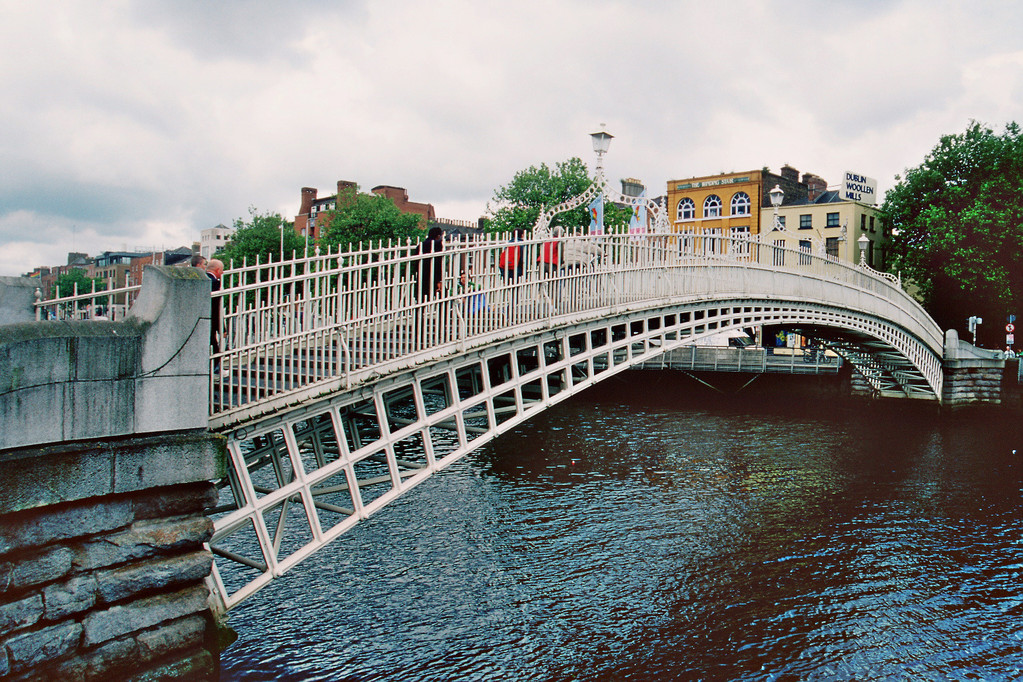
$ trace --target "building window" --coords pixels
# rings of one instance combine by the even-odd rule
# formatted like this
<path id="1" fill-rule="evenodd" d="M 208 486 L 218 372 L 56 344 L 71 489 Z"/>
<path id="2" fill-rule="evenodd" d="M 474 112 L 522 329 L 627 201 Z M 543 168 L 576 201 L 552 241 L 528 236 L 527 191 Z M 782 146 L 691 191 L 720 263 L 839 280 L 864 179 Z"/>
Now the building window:
<path id="1" fill-rule="evenodd" d="M 777 216 L 778 223 L 781 228 L 784 228 L 786 224 L 786 216 Z"/>
<path id="2" fill-rule="evenodd" d="M 711 254 L 724 253 L 724 249 L 721 243 L 723 234 L 723 230 L 720 228 L 712 228 L 704 231 L 705 239 L 704 238 L 705 245 L 704 254 Z"/>
<path id="3" fill-rule="evenodd" d="M 799 229 L 812 229 L 812 214 L 800 214 L 800 220 Z"/>
<path id="4" fill-rule="evenodd" d="M 837 260 L 839 256 L 839 237 L 828 237 L 826 240 L 826 252 L 829 257 Z"/>
<path id="5" fill-rule="evenodd" d="M 750 213 L 751 202 L 748 194 L 744 192 L 738 192 L 731 198 L 731 215 L 739 216 L 744 215 L 749 215 Z"/>
<path id="6" fill-rule="evenodd" d="M 695 204 L 691 198 L 683 198 L 679 203 L 677 209 L 677 221 L 691 220 L 695 220 Z"/>
<path id="7" fill-rule="evenodd" d="M 710 195 L 705 199 L 704 206 L 704 218 L 712 218 L 721 216 L 722 203 L 720 199 L 717 195 Z"/>
<path id="8" fill-rule="evenodd" d="M 730 228 L 731 236 L 733 240 L 732 249 L 733 254 L 746 257 L 749 253 L 749 243 L 748 239 L 750 235 L 750 226 L 738 226 Z"/>
<path id="9" fill-rule="evenodd" d="M 799 240 L 800 261 L 800 265 L 807 265 L 811 264 L 812 244 L 810 240 Z"/>
<path id="10" fill-rule="evenodd" d="M 839 212 L 832 212 L 827 214 L 826 219 L 826 227 L 839 227 Z"/>
<path id="11" fill-rule="evenodd" d="M 875 233 L 875 218 L 874 216 L 870 216 L 869 221 L 870 228 L 869 228 L 871 233 Z"/>
<path id="12" fill-rule="evenodd" d="M 866 222 L 867 217 L 864 213 L 861 216 L 861 226 L 860 224 L 861 231 L 866 231 L 867 227 Z"/>

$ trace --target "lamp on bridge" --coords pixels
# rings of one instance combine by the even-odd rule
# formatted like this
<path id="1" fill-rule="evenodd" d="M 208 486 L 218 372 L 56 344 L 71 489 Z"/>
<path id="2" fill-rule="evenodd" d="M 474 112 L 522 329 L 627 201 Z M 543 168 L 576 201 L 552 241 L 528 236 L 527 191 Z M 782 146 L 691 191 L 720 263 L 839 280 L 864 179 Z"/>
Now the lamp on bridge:
<path id="1" fill-rule="evenodd" d="M 866 253 L 870 240 L 864 233 L 857 241 L 859 249 L 860 255 L 859 266 L 867 266 Z"/>
<path id="2" fill-rule="evenodd" d="M 779 219 L 778 210 L 784 198 L 784 192 L 777 183 L 774 188 L 769 191 L 770 202 L 773 207 L 773 224 L 772 231 L 782 230 L 784 229 L 780 223 Z"/>
<path id="3" fill-rule="evenodd" d="M 602 173 L 603 169 L 602 162 L 603 155 L 608 151 L 612 135 L 606 132 L 605 128 L 605 124 L 601 123 L 601 129 L 597 132 L 591 133 L 592 142 L 594 151 L 597 155 L 597 160 L 595 170 L 598 175 Z"/>

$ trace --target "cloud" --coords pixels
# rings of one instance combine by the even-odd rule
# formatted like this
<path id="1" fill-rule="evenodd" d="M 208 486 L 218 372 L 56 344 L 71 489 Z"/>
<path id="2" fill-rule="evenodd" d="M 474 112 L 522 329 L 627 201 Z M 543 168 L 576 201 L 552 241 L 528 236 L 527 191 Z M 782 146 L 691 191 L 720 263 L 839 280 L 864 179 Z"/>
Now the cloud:
<path id="1" fill-rule="evenodd" d="M 562 0 L 495 4 L 449 1 L 242 3 L 68 0 L 57 5 L 6 2 L 0 32 L 0 125 L 4 131 L 0 162 L 6 176 L 0 188 L 0 274 L 19 274 L 35 265 L 64 263 L 66 252 L 190 244 L 207 227 L 245 216 L 250 206 L 294 216 L 303 185 L 329 193 L 339 179 L 404 186 L 414 201 L 432 202 L 443 217 L 476 220 L 497 187 L 529 165 L 592 157 L 588 135 L 603 121 L 616 137 L 606 162 L 609 177 L 640 177 L 657 196 L 669 179 L 789 163 L 835 182 L 847 168 L 879 179 L 883 191 L 905 167 L 918 164 L 942 134 L 962 131 L 972 118 L 999 129 L 1023 107 L 1023 58 L 1017 47 L 1023 7 L 993 0 L 964 6 L 949 0 L 781 5 L 750 0 L 731 3 L 675 3 Z"/>

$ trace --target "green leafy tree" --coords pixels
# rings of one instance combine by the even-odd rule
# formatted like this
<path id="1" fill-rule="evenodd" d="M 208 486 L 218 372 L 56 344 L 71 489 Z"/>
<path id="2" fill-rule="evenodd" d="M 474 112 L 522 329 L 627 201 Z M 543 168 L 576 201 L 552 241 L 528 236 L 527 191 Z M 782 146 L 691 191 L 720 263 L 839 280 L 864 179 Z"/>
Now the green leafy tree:
<path id="1" fill-rule="evenodd" d="M 592 184 L 586 165 L 576 156 L 566 161 L 556 163 L 553 169 L 542 163 L 538 166 L 531 166 L 515 174 L 511 182 L 494 190 L 493 200 L 499 207 L 488 221 L 487 229 L 492 232 L 502 233 L 520 229 L 530 233 L 541 212 L 581 194 Z M 552 221 L 552 226 L 561 226 L 567 229 L 585 228 L 591 223 L 585 205 L 556 215 Z M 605 201 L 604 208 L 604 221 L 606 226 L 627 225 L 630 211 Z"/>
<path id="2" fill-rule="evenodd" d="M 101 278 L 91 278 L 87 276 L 84 270 L 76 268 L 59 275 L 56 279 L 52 293 L 53 297 L 57 297 L 57 291 L 61 297 L 73 296 L 77 285 L 77 294 L 85 294 L 94 291 L 106 291 L 107 283 Z M 105 297 L 101 303 L 105 304 Z"/>
<path id="3" fill-rule="evenodd" d="M 1023 312 L 1023 141 L 1018 124 L 1010 122 L 1001 136 L 974 121 L 964 133 L 944 136 L 919 166 L 908 170 L 887 193 L 882 209 L 888 226 L 893 232 L 891 269 L 900 271 L 919 287 L 923 304 L 943 329 L 957 328 L 964 339 L 969 315 L 983 316 L 985 323 L 979 330 L 978 341 L 988 346 L 1003 346 L 1006 314 Z"/>
<path id="4" fill-rule="evenodd" d="M 345 190 L 338 196 L 335 210 L 329 212 L 328 222 L 321 232 L 319 244 L 330 247 L 346 249 L 353 244 L 393 240 L 420 239 L 424 233 L 422 216 L 401 212 L 391 199 L 380 195 L 358 193 L 356 186 Z"/>
<path id="5" fill-rule="evenodd" d="M 292 223 L 285 220 L 277 213 L 259 213 L 254 207 L 250 207 L 249 212 L 250 216 L 247 222 L 240 218 L 234 221 L 234 232 L 225 247 L 215 256 L 228 265 L 233 261 L 235 265 L 239 265 L 244 261 L 250 264 L 255 263 L 257 258 L 261 263 L 282 261 L 282 235 L 283 237 L 283 259 L 290 260 L 295 253 L 300 256 L 305 253 L 306 243 L 304 238 L 296 233 Z"/>

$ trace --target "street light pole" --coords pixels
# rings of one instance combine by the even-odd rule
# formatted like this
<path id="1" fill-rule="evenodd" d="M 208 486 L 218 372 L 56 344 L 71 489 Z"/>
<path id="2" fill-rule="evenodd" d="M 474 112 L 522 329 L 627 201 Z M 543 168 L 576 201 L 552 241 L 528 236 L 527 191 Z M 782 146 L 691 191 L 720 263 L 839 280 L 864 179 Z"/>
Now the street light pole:
<path id="1" fill-rule="evenodd" d="M 781 224 L 779 218 L 779 208 L 783 201 L 784 196 L 784 192 L 777 183 L 774 188 L 769 193 L 770 201 L 773 207 L 773 222 L 772 231 L 781 231 L 785 229 Z"/>
<path id="2" fill-rule="evenodd" d="M 606 132 L 606 125 L 602 123 L 600 130 L 591 134 L 593 149 L 597 156 L 597 160 L 595 168 L 595 175 L 599 176 L 603 174 L 603 155 L 608 151 L 611 139 L 613 139 L 612 135 Z"/>
<path id="3" fill-rule="evenodd" d="M 866 268 L 868 265 L 866 258 L 867 247 L 871 240 L 865 235 L 862 235 L 857 241 L 860 253 L 859 265 Z"/>

